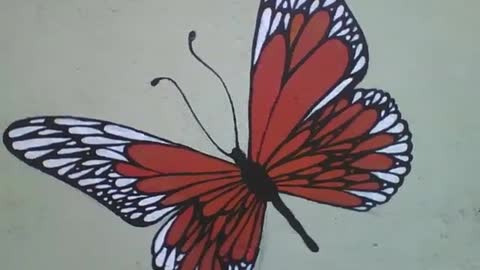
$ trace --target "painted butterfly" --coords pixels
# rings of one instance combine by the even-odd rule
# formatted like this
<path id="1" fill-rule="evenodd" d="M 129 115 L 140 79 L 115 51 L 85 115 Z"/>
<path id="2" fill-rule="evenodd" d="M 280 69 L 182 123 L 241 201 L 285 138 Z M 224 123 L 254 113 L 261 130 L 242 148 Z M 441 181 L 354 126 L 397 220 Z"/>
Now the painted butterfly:
<path id="1" fill-rule="evenodd" d="M 57 178 L 89 195 L 133 226 L 149 226 L 161 221 L 161 226 L 152 243 L 153 269 L 178 270 L 252 270 L 258 255 L 266 207 L 269 202 L 283 215 L 312 251 L 318 251 L 318 247 L 284 203 L 279 194 L 288 194 L 316 202 L 357 211 L 366 211 L 389 200 L 402 184 L 410 169 L 412 144 L 410 132 L 393 99 L 381 90 L 355 88 L 367 72 L 368 54 L 366 41 L 357 22 L 343 0 L 261 0 L 253 45 L 249 107 L 250 127 L 248 153 L 240 149 L 234 108 L 231 97 L 221 77 L 195 53 L 192 46 L 196 34 L 192 31 L 189 37 L 190 52 L 222 81 L 228 95 L 235 123 L 236 145 L 231 152 L 224 151 L 211 137 L 197 117 L 183 91 L 172 78 L 158 78 L 152 81 L 152 86 L 165 79 L 169 80 L 177 87 L 200 127 L 226 159 L 220 159 L 185 146 L 118 124 L 92 119 L 64 116 L 35 117 L 16 121 L 4 133 L 4 143 L 15 156 L 29 165 Z"/>

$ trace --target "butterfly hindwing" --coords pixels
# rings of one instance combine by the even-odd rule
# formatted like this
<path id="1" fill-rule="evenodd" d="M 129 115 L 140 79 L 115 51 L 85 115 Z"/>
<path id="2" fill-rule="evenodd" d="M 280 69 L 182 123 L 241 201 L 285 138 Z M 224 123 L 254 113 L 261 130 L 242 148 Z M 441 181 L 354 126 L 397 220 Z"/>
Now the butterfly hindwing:
<path id="1" fill-rule="evenodd" d="M 385 91 L 360 89 L 350 92 L 346 92 L 317 112 L 308 120 L 299 125 L 283 144 L 276 150 L 267 163 L 267 167 L 281 192 L 318 202 L 360 211 L 365 211 L 388 201 L 397 191 L 410 169 L 412 145 L 410 132 L 406 121 L 402 117 L 394 100 Z"/>
<path id="2" fill-rule="evenodd" d="M 364 36 L 356 20 L 343 0 L 269 0 L 261 1 L 253 47 L 250 100 L 250 135 L 249 156 L 262 164 L 278 145 L 302 119 L 308 117 L 338 95 L 345 89 L 358 83 L 366 73 L 368 62 L 368 50 Z"/>

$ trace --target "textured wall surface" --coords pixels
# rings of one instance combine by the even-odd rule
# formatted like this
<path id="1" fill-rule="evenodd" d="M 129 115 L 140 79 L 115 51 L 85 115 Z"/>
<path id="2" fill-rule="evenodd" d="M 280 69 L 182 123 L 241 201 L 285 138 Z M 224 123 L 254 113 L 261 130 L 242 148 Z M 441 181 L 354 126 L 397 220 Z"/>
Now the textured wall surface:
<path id="1" fill-rule="evenodd" d="M 464 270 L 480 269 L 478 254 L 480 247 L 480 183 L 478 173 L 480 126 L 478 109 L 480 77 L 477 73 L 480 60 L 477 12 L 480 8 L 480 2 L 475 0 L 448 1 L 444 0 L 349 0 L 349 4 L 363 29 L 370 47 L 370 69 L 361 86 L 383 88 L 395 96 L 404 117 L 409 120 L 415 146 L 412 171 L 400 191 L 391 202 L 368 213 L 356 213 L 291 198 L 285 200 L 321 247 L 319 254 L 310 253 L 281 216 L 272 209 L 268 210 L 258 269 L 347 270 L 361 269 Z M 197 49 L 224 77 L 232 91 L 239 114 L 242 144 L 246 146 L 250 53 L 258 1 L 190 0 L 186 1 L 130 0 L 0 0 L 0 131 L 13 121 L 26 116 L 64 114 L 86 116 L 121 123 L 190 145 L 213 154 L 214 149 L 195 125 L 177 93 L 167 85 L 153 89 L 147 84 L 153 77 L 163 75 L 174 76 L 188 93 L 194 106 L 218 142 L 226 147 L 232 144 L 228 106 L 219 83 L 188 54 L 186 39 L 189 29 L 198 31 Z M 64 184 L 19 162 L 0 146 L 0 268 L 6 270 L 48 269 L 52 270 L 109 269 L 121 270 L 150 269 L 150 246 L 156 227 L 140 229 L 129 226 L 94 201 Z"/>

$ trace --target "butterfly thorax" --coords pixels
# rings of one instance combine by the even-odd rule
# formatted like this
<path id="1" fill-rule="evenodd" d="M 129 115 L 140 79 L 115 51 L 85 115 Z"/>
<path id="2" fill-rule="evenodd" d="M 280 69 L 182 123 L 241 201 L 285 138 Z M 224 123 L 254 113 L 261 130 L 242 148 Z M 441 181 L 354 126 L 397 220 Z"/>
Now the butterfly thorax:
<path id="1" fill-rule="evenodd" d="M 266 169 L 260 164 L 248 159 L 246 155 L 242 150 L 238 148 L 234 148 L 229 156 L 235 161 L 236 165 L 240 168 L 242 180 L 247 186 L 250 191 L 256 195 L 258 199 L 265 201 L 271 201 L 278 197 L 278 192 L 277 188 L 271 179 L 268 175 Z"/>

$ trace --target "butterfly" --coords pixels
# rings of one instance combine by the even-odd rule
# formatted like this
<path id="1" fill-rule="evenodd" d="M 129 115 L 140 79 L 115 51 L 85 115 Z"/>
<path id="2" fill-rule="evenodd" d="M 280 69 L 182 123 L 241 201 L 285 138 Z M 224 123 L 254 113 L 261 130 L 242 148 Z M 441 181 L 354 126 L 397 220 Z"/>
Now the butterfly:
<path id="1" fill-rule="evenodd" d="M 280 194 L 295 196 L 314 202 L 361 212 L 387 202 L 397 191 L 410 171 L 412 144 L 410 131 L 395 102 L 386 92 L 376 89 L 362 89 L 356 87 L 366 73 L 368 65 L 368 48 L 364 35 L 352 13 L 343 0 L 261 0 L 252 49 L 249 109 L 249 136 L 248 149 L 241 149 L 238 142 L 238 130 L 235 111 L 230 94 L 222 78 L 193 50 L 194 32 L 189 35 L 190 51 L 203 65 L 211 70 L 223 83 L 232 108 L 236 145 L 231 151 L 225 151 L 211 137 L 193 110 L 184 92 L 172 78 L 162 77 L 151 81 L 154 86 L 166 79 L 176 86 L 200 127 L 221 153 L 223 159 L 130 127 L 102 120 L 68 116 L 33 117 L 13 122 L 4 133 L 3 140 L 9 151 L 23 162 L 56 178 L 87 194 L 131 225 L 142 227 L 161 224 L 151 246 L 152 268 L 160 270 L 252 270 L 259 253 L 267 204 L 274 206 L 300 236 L 311 251 L 316 252 L 319 248 L 281 198 Z"/>

